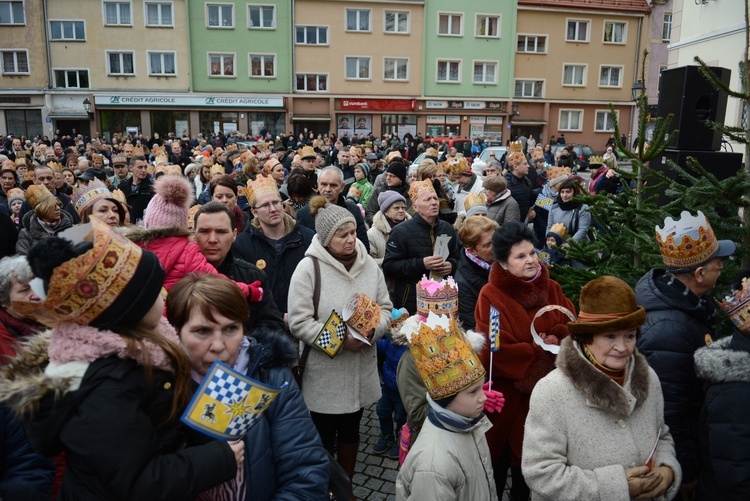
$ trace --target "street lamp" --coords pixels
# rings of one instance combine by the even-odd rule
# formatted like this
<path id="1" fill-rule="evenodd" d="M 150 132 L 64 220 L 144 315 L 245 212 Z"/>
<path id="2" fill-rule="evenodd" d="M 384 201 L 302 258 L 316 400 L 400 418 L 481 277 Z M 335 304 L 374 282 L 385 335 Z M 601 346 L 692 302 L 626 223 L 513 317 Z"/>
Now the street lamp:
<path id="1" fill-rule="evenodd" d="M 642 81 L 638 80 L 633 83 L 632 90 L 632 99 L 633 101 L 637 101 L 641 93 L 644 89 L 644 86 Z"/>
<path id="2" fill-rule="evenodd" d="M 91 111 L 91 103 L 87 96 L 83 101 L 83 107 L 90 119 L 93 119 L 93 114 Z"/>

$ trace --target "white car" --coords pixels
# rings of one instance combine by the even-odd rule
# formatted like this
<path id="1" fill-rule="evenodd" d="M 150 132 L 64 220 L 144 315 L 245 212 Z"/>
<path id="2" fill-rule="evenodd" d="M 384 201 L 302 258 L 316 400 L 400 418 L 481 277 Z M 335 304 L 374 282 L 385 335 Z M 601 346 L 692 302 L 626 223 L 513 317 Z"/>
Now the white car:
<path id="1" fill-rule="evenodd" d="M 490 157 L 494 154 L 495 157 L 499 162 L 505 153 L 507 149 L 505 146 L 495 146 L 491 147 L 486 147 L 480 154 L 480 155 L 474 158 L 474 163 L 480 160 L 486 163 L 490 160 Z"/>

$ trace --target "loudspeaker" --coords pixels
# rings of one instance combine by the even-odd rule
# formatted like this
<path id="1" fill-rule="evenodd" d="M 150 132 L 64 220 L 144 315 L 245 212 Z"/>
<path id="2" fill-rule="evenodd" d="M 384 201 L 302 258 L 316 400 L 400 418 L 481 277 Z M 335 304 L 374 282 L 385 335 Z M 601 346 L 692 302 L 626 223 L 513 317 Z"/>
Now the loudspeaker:
<path id="1" fill-rule="evenodd" d="M 709 120 L 720 123 L 724 123 L 728 94 L 716 90 L 699 72 L 697 66 L 685 66 L 662 71 L 660 79 L 658 113 L 660 117 L 666 117 L 669 113 L 673 114 L 672 128 L 680 130 L 677 137 L 668 148 L 713 151 L 718 151 L 721 146 L 722 135 L 707 126 L 706 121 Z M 711 69 L 723 84 L 729 85 L 731 70 L 713 66 Z"/>

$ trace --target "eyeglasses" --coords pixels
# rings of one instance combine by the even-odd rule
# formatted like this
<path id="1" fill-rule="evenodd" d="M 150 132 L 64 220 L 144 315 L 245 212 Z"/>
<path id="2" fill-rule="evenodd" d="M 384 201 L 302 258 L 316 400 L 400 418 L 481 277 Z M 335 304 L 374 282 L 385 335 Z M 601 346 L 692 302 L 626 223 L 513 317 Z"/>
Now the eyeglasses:
<path id="1" fill-rule="evenodd" d="M 278 209 L 280 208 L 282 204 L 281 200 L 276 200 L 274 201 L 268 202 L 258 206 L 254 207 L 255 210 L 264 210 L 269 211 L 272 207 Z"/>

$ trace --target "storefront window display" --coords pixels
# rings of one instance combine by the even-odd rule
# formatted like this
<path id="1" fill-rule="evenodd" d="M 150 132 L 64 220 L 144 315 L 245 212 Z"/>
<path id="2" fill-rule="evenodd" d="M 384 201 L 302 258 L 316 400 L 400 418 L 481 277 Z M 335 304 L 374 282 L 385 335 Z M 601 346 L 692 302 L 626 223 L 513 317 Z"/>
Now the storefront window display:
<path id="1" fill-rule="evenodd" d="M 176 137 L 190 137 L 189 116 L 189 111 L 151 111 L 151 130 L 165 136 L 170 132 L 174 133 Z"/>
<path id="2" fill-rule="evenodd" d="M 12 133 L 17 137 L 24 136 L 28 138 L 32 138 L 38 135 L 43 135 L 42 120 L 41 110 L 35 109 L 15 109 L 5 111 L 5 115 L 8 133 Z"/>
<path id="3" fill-rule="evenodd" d="M 250 126 L 250 133 L 254 136 L 260 135 L 260 132 L 264 130 L 271 134 L 273 137 L 285 132 L 285 113 L 263 112 L 249 112 Z"/>
<path id="4" fill-rule="evenodd" d="M 225 134 L 229 134 L 238 130 L 238 126 L 239 114 L 235 112 L 201 112 L 199 115 L 199 119 L 200 129 L 204 137 L 208 137 L 212 134 L 217 134 L 221 132 Z"/>
<path id="5" fill-rule="evenodd" d="M 408 131 L 415 137 L 417 134 L 417 115 L 407 115 L 385 114 L 381 117 L 382 123 L 382 134 L 398 134 L 399 137 L 403 137 Z"/>
<path id="6" fill-rule="evenodd" d="M 136 127 L 138 131 L 142 131 L 141 124 L 141 115 L 139 110 L 128 110 L 124 111 L 108 110 L 100 111 L 101 130 L 104 135 L 108 140 L 111 139 L 112 135 L 117 133 L 124 134 L 128 129 L 132 130 Z"/>

